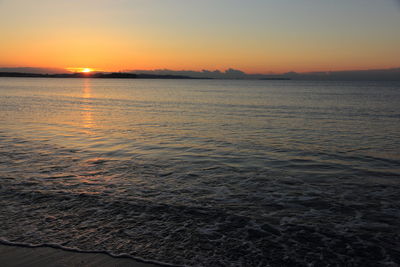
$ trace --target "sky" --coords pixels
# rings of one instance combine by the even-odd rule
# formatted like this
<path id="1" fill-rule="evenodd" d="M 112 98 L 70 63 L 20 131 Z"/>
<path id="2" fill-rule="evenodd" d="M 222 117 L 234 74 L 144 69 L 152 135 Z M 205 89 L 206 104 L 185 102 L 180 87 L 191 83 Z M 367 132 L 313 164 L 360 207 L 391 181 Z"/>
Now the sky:
<path id="1" fill-rule="evenodd" d="M 0 67 L 88 68 L 106 71 L 119 71 L 129 69 L 140 69 L 144 70 L 159 69 L 190 70 L 235 68 L 251 73 L 279 73 L 291 71 L 299 72 L 394 68 L 400 66 L 400 0 L 200 0 L 0 0 Z"/>

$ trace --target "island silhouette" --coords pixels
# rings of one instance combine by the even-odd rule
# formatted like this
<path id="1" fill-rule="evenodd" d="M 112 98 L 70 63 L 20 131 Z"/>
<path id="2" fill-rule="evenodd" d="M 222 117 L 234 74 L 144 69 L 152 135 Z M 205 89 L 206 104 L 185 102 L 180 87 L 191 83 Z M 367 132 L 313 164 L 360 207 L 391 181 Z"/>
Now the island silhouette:
<path id="1" fill-rule="evenodd" d="M 297 72 L 289 72 L 278 74 L 251 74 L 231 68 L 224 71 L 214 70 L 215 71 L 205 70 L 198 71 L 186 70 L 171 70 L 167 69 L 145 70 L 125 70 L 118 72 L 103 72 L 99 71 L 83 72 L 66 72 L 62 69 L 22 67 L 11 68 L 9 67 L 0 67 L 0 77 L 23 77 L 46 78 L 90 78 L 121 79 L 223 79 L 246 80 L 309 80 L 354 81 L 400 81 L 400 68 L 361 70 L 328 71 L 306 72 L 301 73 Z"/>
<path id="2" fill-rule="evenodd" d="M 12 77 L 35 78 L 91 78 L 114 79 L 216 79 L 209 77 L 196 77 L 180 75 L 160 74 L 150 74 L 138 73 L 140 74 L 123 72 L 105 73 L 96 72 L 98 73 L 81 73 L 49 74 L 34 73 L 12 72 L 0 72 L 0 77 Z M 260 80 L 290 80 L 290 78 L 272 77 L 270 78 L 260 78 Z"/>

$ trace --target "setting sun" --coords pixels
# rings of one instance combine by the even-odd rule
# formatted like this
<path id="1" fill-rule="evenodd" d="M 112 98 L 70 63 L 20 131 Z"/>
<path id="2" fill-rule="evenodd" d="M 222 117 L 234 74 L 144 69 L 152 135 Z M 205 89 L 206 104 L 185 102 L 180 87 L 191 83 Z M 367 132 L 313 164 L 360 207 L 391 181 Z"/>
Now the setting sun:
<path id="1" fill-rule="evenodd" d="M 74 67 L 75 68 L 70 67 L 72 68 L 65 68 L 69 71 L 77 73 L 89 73 L 94 71 L 94 69 L 90 68 L 81 68 L 83 67 L 78 68 Z"/>
<path id="2" fill-rule="evenodd" d="M 84 68 L 81 72 L 87 73 L 92 72 L 92 69 L 88 68 Z"/>

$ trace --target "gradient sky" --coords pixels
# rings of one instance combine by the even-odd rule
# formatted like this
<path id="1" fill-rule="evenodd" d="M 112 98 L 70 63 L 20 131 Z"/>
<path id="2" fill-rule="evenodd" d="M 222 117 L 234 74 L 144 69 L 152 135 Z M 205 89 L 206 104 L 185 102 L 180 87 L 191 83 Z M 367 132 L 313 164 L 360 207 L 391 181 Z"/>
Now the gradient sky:
<path id="1" fill-rule="evenodd" d="M 178 70 L 225 69 L 231 67 L 254 73 L 284 72 L 289 71 L 341 70 L 400 67 L 400 2 L 396 0 L 174 0 L 0 0 L 0 67 L 51 67 L 58 68 L 89 67 L 109 71 L 132 69 L 152 69 L 165 68 Z"/>

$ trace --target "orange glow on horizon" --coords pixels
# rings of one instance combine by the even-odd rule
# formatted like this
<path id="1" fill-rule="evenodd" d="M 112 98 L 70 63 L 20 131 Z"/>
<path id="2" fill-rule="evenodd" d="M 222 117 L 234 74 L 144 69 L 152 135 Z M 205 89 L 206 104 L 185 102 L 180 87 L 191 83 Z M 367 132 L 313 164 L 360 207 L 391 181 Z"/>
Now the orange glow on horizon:
<path id="1" fill-rule="evenodd" d="M 67 68 L 65 69 L 71 72 L 80 73 L 90 73 L 96 70 L 93 70 L 95 69 L 84 67 L 85 68 L 79 67 L 80 68 L 75 67 L 69 67 L 71 68 Z"/>

